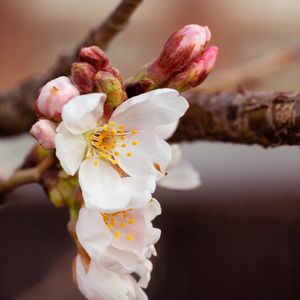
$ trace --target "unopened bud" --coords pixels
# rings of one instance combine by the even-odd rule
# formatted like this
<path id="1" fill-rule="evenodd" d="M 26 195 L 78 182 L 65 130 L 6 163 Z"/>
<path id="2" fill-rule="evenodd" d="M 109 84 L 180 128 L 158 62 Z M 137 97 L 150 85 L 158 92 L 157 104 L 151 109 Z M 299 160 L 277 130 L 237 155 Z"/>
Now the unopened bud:
<path id="1" fill-rule="evenodd" d="M 93 80 L 96 73 L 96 69 L 91 65 L 89 63 L 83 62 L 77 62 L 72 64 L 71 74 L 73 83 L 74 83 L 80 92 L 81 93 L 91 93 L 93 90 L 94 85 Z"/>
<path id="2" fill-rule="evenodd" d="M 91 46 L 89 47 L 85 47 L 80 50 L 80 55 L 79 53 L 80 61 L 82 62 L 86 62 L 90 64 L 96 68 L 97 70 L 101 70 L 109 68 L 110 66 L 109 60 L 107 56 L 99 47 L 95 46 Z"/>
<path id="3" fill-rule="evenodd" d="M 206 44 L 211 39 L 211 34 L 207 26 L 203 26 L 192 24 L 184 27 L 178 31 L 173 33 L 166 42 L 160 55 L 154 62 L 146 67 L 140 79 L 146 79 L 148 78 L 153 81 L 156 87 L 163 84 L 171 78 L 175 74 L 189 66 L 202 52 Z"/>
<path id="4" fill-rule="evenodd" d="M 55 147 L 56 124 L 51 121 L 44 119 L 37 121 L 32 127 L 30 131 L 30 132 L 38 141 L 44 149 L 54 149 Z"/>
<path id="5" fill-rule="evenodd" d="M 96 87 L 96 91 L 105 93 L 107 96 L 106 104 L 110 104 L 114 108 L 118 106 L 122 102 L 126 99 L 126 95 L 121 78 L 119 72 L 115 69 L 114 68 L 113 72 L 104 71 L 100 71 L 95 75 L 94 82 Z"/>
<path id="6" fill-rule="evenodd" d="M 72 209 L 79 209 L 82 203 L 82 199 L 77 196 L 79 189 L 80 191 L 78 180 L 76 177 L 72 177 L 68 175 L 63 171 L 58 169 L 52 169 L 44 173 L 42 179 L 42 185 L 46 191 L 51 201 L 55 206 L 60 207 L 66 206 Z"/>
<path id="7" fill-rule="evenodd" d="M 37 114 L 49 119 L 56 121 L 61 121 L 61 115 L 62 107 L 69 101 L 73 98 L 79 95 L 79 91 L 71 82 L 68 77 L 62 76 L 48 82 L 41 90 L 38 98 L 35 103 L 35 109 Z"/>
<path id="8" fill-rule="evenodd" d="M 176 89 L 177 91 L 182 92 L 194 87 L 198 86 L 202 82 L 203 82 L 208 75 L 212 70 L 216 62 L 217 57 L 218 53 L 218 47 L 212 46 L 206 50 L 188 67 L 171 78 L 167 85 L 167 87 Z"/>

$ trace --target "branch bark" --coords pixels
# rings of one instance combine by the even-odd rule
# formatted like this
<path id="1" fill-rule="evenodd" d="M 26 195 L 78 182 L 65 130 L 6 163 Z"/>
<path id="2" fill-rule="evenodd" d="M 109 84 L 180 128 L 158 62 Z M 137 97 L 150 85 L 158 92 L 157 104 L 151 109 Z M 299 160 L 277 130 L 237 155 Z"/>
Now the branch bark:
<path id="1" fill-rule="evenodd" d="M 16 89 L 5 93 L 0 93 L 0 136 L 9 136 L 28 131 L 36 119 L 33 110 L 33 103 L 38 93 L 38 90 L 48 81 L 59 76 L 66 75 L 70 73 L 71 64 L 76 60 L 79 51 L 81 47 L 92 45 L 97 45 L 104 49 L 106 49 L 111 40 L 120 32 L 124 29 L 128 22 L 130 17 L 138 6 L 144 0 L 123 0 L 111 15 L 99 26 L 90 32 L 88 36 L 84 39 L 71 55 L 67 55 L 60 57 L 49 72 L 41 76 L 29 79 Z"/>
<path id="2" fill-rule="evenodd" d="M 300 145 L 300 93 L 256 93 L 243 91 L 227 93 L 200 93 L 195 91 L 187 94 L 190 104 L 190 108 L 180 122 L 178 129 L 170 140 L 172 142 L 177 142 L 203 140 L 218 141 L 248 144 L 259 144 L 265 147 L 272 147 L 284 145 Z"/>
<path id="3" fill-rule="evenodd" d="M 32 168 L 24 169 L 17 170 L 10 178 L 4 181 L 0 181 L 0 195 L 3 195 L 15 188 L 25 184 L 39 182 L 44 172 L 50 168 L 53 164 L 55 160 L 54 158 L 54 154 L 52 152 L 47 155 L 45 159 L 41 161 L 38 165 Z"/>

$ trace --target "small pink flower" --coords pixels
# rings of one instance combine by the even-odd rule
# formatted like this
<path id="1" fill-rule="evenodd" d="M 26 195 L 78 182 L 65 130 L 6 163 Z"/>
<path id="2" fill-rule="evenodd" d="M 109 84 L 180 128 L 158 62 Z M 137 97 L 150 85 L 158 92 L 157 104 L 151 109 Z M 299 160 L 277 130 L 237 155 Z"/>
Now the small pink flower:
<path id="1" fill-rule="evenodd" d="M 61 115 L 62 107 L 70 100 L 75 97 L 79 95 L 79 91 L 71 82 L 67 77 L 63 76 L 55 79 L 47 83 L 41 90 L 38 98 L 35 104 L 35 109 L 38 115 L 41 115 L 48 119 L 56 121 L 61 121 Z"/>
<path id="2" fill-rule="evenodd" d="M 34 124 L 31 129 L 30 132 L 39 142 L 41 144 L 43 148 L 48 149 L 53 149 L 56 147 L 55 146 L 56 124 L 53 122 L 45 119 L 41 119 Z"/>

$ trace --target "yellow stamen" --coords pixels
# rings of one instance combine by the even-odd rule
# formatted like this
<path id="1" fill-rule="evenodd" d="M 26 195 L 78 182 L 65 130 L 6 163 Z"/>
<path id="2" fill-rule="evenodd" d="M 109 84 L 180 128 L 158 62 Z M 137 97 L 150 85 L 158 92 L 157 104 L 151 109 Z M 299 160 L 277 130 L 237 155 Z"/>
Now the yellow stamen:
<path id="1" fill-rule="evenodd" d="M 136 140 L 132 142 L 133 147 L 134 146 L 138 145 L 138 141 Z"/>
<path id="2" fill-rule="evenodd" d="M 131 132 L 134 136 L 137 132 L 137 130 L 132 130 Z"/>
<path id="3" fill-rule="evenodd" d="M 132 156 L 132 153 L 131 152 L 127 152 L 127 156 L 130 157 Z"/>
<path id="4" fill-rule="evenodd" d="M 121 232 L 120 231 L 116 231 L 115 233 L 114 231 L 114 235 L 116 238 L 120 238 L 121 236 Z"/>
<path id="5" fill-rule="evenodd" d="M 93 163 L 93 164 L 96 168 L 99 164 L 99 161 L 97 160 L 96 159 Z"/>
<path id="6" fill-rule="evenodd" d="M 134 236 L 132 234 L 128 234 L 127 236 L 127 240 L 131 241 L 134 240 Z"/>

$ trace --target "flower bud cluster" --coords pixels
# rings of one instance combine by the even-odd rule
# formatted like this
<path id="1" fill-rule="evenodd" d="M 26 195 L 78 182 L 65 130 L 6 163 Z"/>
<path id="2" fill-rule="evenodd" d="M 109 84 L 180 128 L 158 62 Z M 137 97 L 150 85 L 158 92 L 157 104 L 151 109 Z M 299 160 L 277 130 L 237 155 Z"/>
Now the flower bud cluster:
<path id="1" fill-rule="evenodd" d="M 82 95 L 83 94 L 97 92 L 104 92 L 107 96 L 107 104 L 110 104 L 114 108 L 127 98 L 123 85 L 122 79 L 119 71 L 111 65 L 107 56 L 99 47 L 95 46 L 81 48 L 79 56 L 79 62 L 73 63 L 71 71 L 72 80 Z"/>

